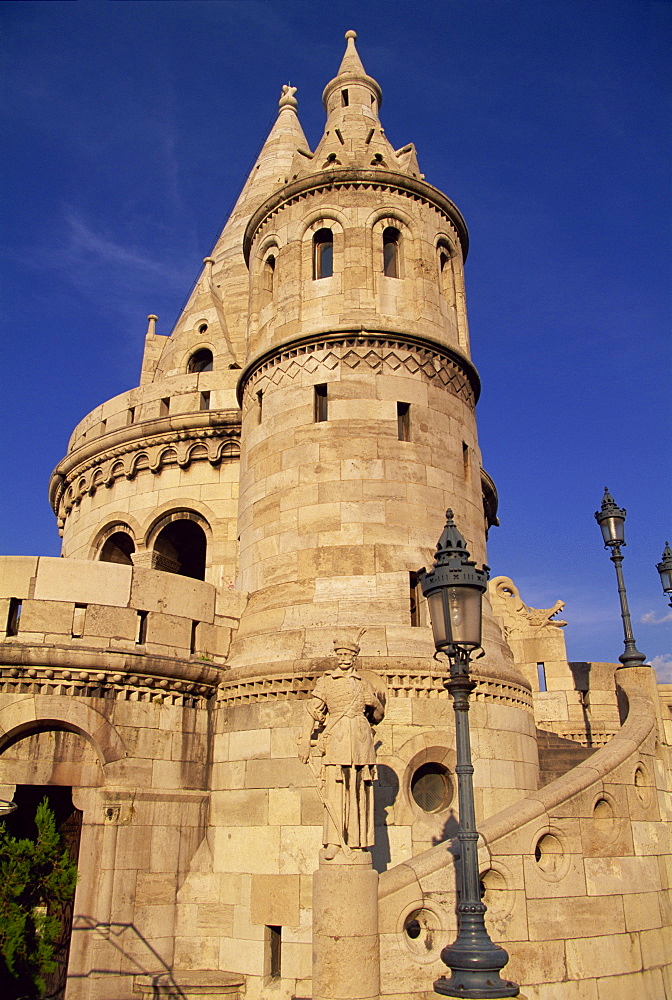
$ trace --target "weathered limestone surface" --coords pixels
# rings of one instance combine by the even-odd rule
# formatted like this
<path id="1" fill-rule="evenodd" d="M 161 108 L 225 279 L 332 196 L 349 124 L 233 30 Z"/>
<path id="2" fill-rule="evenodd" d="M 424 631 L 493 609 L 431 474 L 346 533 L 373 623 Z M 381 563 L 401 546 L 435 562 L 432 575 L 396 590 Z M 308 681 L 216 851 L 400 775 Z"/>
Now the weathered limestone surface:
<path id="1" fill-rule="evenodd" d="M 10 799 L 27 785 L 65 788 L 83 819 L 67 1000 L 129 1000 L 155 990 L 158 995 L 409 1000 L 427 996 L 443 967 L 438 953 L 455 936 L 455 836 L 458 828 L 453 711 L 417 584 L 417 570 L 429 564 L 449 506 L 478 565 L 487 561 L 486 530 L 496 524 L 497 491 L 481 464 L 475 416 L 480 381 L 471 361 L 464 288 L 468 233 L 457 207 L 422 176 L 412 143 L 394 150 L 380 123 L 381 88 L 363 69 L 350 31 L 343 63 L 324 91 L 327 125 L 314 153 L 302 132 L 293 87 L 284 86 L 276 122 L 171 336 L 162 336 L 150 314 L 139 386 L 103 403 L 80 421 L 49 485 L 65 558 L 4 557 L 0 567 L 0 796 Z M 568 662 L 557 610 L 528 607 L 511 579 L 497 577 L 484 603 L 484 658 L 475 661 L 470 719 L 483 880 L 490 930 L 512 955 L 505 974 L 523 984 L 526 1000 L 668 1000 L 672 995 L 672 893 L 670 768 L 672 685 L 656 690 L 650 669 L 618 670 L 614 664 Z M 365 628 L 356 668 L 386 700 L 375 731 L 374 840 L 358 866 L 318 857 L 324 841 L 320 774 L 299 761 L 297 738 L 325 671 L 334 630 Z M 589 757 L 540 789 L 539 744 L 560 737 Z"/>

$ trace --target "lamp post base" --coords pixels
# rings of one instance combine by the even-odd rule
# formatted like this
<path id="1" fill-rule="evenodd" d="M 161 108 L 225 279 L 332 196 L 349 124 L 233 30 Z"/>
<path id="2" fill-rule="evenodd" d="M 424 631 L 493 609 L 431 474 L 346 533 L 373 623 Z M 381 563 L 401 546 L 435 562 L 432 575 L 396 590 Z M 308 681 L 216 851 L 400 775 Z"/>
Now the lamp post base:
<path id="1" fill-rule="evenodd" d="M 434 992 L 445 996 L 469 998 L 467 1000 L 492 1000 L 492 994 L 478 993 L 474 993 L 463 990 L 457 990 L 453 992 L 446 993 L 443 987 L 437 988 L 445 982 L 446 985 L 450 984 L 451 980 L 442 977 L 434 983 Z M 521 993 L 514 994 L 510 993 L 506 996 L 515 996 L 517 1000 L 526 1000 L 526 997 Z M 427 1000 L 432 997 L 432 994 L 425 994 Z M 501 981 L 505 983 L 508 981 Z"/>
<path id="2" fill-rule="evenodd" d="M 461 929 L 455 942 L 441 951 L 441 959 L 449 968 L 452 974 L 449 978 L 442 976 L 433 984 L 435 992 L 444 996 L 469 998 L 469 1000 L 497 1000 L 497 998 L 518 997 L 521 990 L 516 983 L 501 978 L 499 973 L 509 960 L 508 952 L 491 941 L 483 923 L 483 913 L 463 913 L 461 915 Z M 473 909 L 484 911 L 485 907 L 476 905 Z"/>
<path id="3" fill-rule="evenodd" d="M 515 997 L 519 1000 L 524 1000 L 517 985 L 507 980 L 499 980 L 501 987 L 494 987 L 488 990 L 463 988 L 455 983 L 455 975 L 449 978 L 441 977 L 433 984 L 434 992 L 444 996 L 457 998 L 461 997 L 470 1000 L 495 1000 L 495 998 L 508 998 Z"/>

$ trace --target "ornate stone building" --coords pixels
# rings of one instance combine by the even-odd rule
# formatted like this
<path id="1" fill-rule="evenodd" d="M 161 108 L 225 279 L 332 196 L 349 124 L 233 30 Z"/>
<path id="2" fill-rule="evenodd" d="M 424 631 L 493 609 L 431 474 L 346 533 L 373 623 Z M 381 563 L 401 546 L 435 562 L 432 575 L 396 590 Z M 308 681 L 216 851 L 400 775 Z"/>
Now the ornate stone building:
<path id="1" fill-rule="evenodd" d="M 350 31 L 341 68 L 325 89 L 326 130 L 312 152 L 299 123 L 294 88 L 283 88 L 278 117 L 172 335 L 158 336 L 150 315 L 140 385 L 99 406 L 81 421 L 51 479 L 50 497 L 63 538 L 63 558 L 4 557 L 0 566 L 6 638 L 1 641 L 0 794 L 27 810 L 46 789 L 63 817 L 80 818 L 79 878 L 72 922 L 67 1000 L 125 1000 L 173 983 L 171 996 L 241 994 L 253 997 L 312 997 L 312 880 L 321 844 L 322 808 L 314 775 L 296 755 L 307 700 L 326 666 L 336 632 L 364 627 L 358 667 L 378 685 L 386 716 L 377 728 L 375 807 L 380 995 L 398 1000 L 424 995 L 444 968 L 438 954 L 454 933 L 456 800 L 453 715 L 416 576 L 430 561 L 450 505 L 478 565 L 486 562 L 486 530 L 496 522 L 497 490 L 480 462 L 475 416 L 480 381 L 470 358 L 463 274 L 468 229 L 457 207 L 421 175 L 413 144 L 394 150 L 380 124 L 381 87 L 364 71 Z M 492 936 L 511 953 L 506 975 L 520 983 L 529 1000 L 598 1000 L 623 996 L 672 997 L 669 833 L 670 689 L 656 687 L 650 667 L 617 671 L 614 664 L 568 663 L 557 610 L 528 609 L 511 580 L 499 576 L 491 582 L 471 717 L 482 879 Z M 351 1000 L 364 996 L 353 980 Z"/>

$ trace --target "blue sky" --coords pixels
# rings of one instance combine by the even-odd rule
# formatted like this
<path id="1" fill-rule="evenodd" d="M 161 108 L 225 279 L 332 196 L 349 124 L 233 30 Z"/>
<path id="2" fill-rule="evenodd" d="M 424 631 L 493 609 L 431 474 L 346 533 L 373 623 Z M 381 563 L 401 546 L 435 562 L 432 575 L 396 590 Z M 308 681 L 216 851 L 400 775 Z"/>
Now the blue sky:
<path id="1" fill-rule="evenodd" d="M 458 204 L 470 228 L 471 246 L 466 275 L 473 355 L 484 385 L 477 416 L 484 463 L 499 489 L 501 526 L 491 532 L 489 558 L 493 575 L 512 575 L 526 603 L 545 608 L 562 598 L 569 658 L 614 661 L 623 649 L 614 573 L 593 518 L 605 485 L 628 511 L 624 568 L 638 646 L 672 682 L 671 618 L 655 568 L 671 529 L 670 146 L 672 4 L 661 2 L 446 0 L 440 3 L 237 0 L 156 2 L 6 3 L 1 5 L 4 103 L 3 352 L 0 553 L 58 555 L 59 543 L 46 492 L 49 472 L 63 454 L 73 425 L 98 403 L 137 384 L 147 313 L 159 314 L 158 332 L 168 333 L 273 121 L 282 83 L 298 85 L 299 115 L 313 146 L 324 126 L 321 91 L 340 65 L 346 29 L 355 28 L 363 63 L 384 89 L 381 119 L 395 148 L 414 141 L 425 176 Z"/>

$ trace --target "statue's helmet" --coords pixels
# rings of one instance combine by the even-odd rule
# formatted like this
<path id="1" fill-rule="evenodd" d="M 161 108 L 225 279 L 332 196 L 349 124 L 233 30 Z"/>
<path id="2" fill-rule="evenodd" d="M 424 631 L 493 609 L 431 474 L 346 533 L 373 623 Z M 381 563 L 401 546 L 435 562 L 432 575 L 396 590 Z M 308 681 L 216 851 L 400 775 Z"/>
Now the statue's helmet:
<path id="1" fill-rule="evenodd" d="M 343 650 L 351 652 L 357 655 L 360 651 L 360 646 L 359 641 L 366 630 L 367 629 L 361 628 L 355 632 L 353 631 L 340 633 L 333 641 L 333 646 L 335 653 Z"/>

